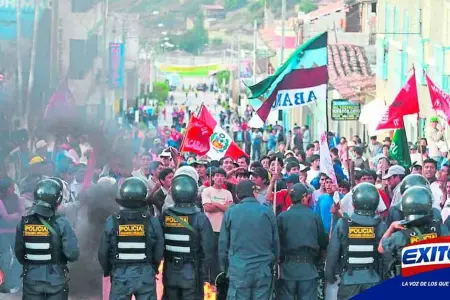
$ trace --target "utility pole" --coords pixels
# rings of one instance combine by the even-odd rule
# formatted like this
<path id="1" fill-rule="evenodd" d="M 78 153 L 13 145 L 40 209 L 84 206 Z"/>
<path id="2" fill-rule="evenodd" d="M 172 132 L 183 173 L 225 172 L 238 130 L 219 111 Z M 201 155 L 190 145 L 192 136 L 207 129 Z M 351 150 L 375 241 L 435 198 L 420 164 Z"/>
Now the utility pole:
<path id="1" fill-rule="evenodd" d="M 257 50 L 257 20 L 254 20 L 254 33 L 253 50 L 253 84 L 256 84 L 256 72 Z"/>
<path id="2" fill-rule="evenodd" d="M 49 79 L 49 86 L 50 90 L 53 90 L 57 83 L 57 56 L 58 58 L 57 49 L 57 40 L 58 14 L 59 0 L 51 0 L 51 10 L 52 8 L 51 15 L 51 35 L 50 56 Z"/>
<path id="3" fill-rule="evenodd" d="M 127 76 L 126 63 L 124 63 L 124 67 L 123 86 L 123 94 L 122 92 L 123 100 L 123 111 L 125 114 L 128 108 L 127 103 Z M 122 18 L 122 41 L 124 49 L 123 54 L 125 57 L 126 49 L 126 15 L 123 15 Z"/>
<path id="4" fill-rule="evenodd" d="M 21 9 L 22 5 L 21 4 L 22 0 L 17 0 L 16 5 L 16 22 L 17 20 L 16 29 L 16 44 L 17 50 L 16 48 L 17 60 L 17 94 L 19 106 L 19 118 L 22 118 L 24 114 L 23 91 L 22 63 L 21 50 Z"/>
<path id="5" fill-rule="evenodd" d="M 241 74 L 240 70 L 241 64 L 241 49 L 240 36 L 238 32 L 237 47 L 237 59 L 238 57 L 237 66 L 237 76 L 238 80 L 237 85 L 237 89 L 238 101 L 239 103 L 241 88 Z"/>
<path id="6" fill-rule="evenodd" d="M 103 53 L 102 65 L 103 77 L 102 75 L 103 83 L 102 96 L 104 108 L 105 119 L 109 119 L 111 115 L 113 107 L 110 102 L 108 98 L 108 64 L 109 52 L 108 25 L 108 20 L 109 0 L 104 0 L 103 3 L 103 40 L 104 43 L 103 48 L 104 52 Z"/>
<path id="7" fill-rule="evenodd" d="M 286 0 L 282 0 L 281 16 L 282 26 L 281 40 L 280 59 L 280 67 L 283 63 L 284 61 L 284 57 L 285 39 L 285 28 L 286 10 Z"/>
<path id="8" fill-rule="evenodd" d="M 32 43 L 30 63 L 29 77 L 26 102 L 25 107 L 25 121 L 28 127 L 32 125 L 29 123 L 30 111 L 32 91 L 34 83 L 34 76 L 36 56 L 37 38 L 38 29 L 39 21 L 39 16 L 40 0 L 34 0 L 34 17 L 33 32 Z M 33 128 L 28 128 L 31 129 Z"/>

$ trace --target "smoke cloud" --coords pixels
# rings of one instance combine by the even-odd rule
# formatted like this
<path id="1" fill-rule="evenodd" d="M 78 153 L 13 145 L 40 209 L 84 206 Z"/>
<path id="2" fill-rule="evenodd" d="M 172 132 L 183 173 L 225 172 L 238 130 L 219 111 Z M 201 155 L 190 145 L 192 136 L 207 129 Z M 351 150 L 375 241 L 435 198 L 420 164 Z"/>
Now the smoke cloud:
<path id="1" fill-rule="evenodd" d="M 81 203 L 74 226 L 79 240 L 79 244 L 81 251 L 79 260 L 70 266 L 71 273 L 70 290 L 72 296 L 78 299 L 101 299 L 102 295 L 102 280 L 103 272 L 97 258 L 97 254 L 105 222 L 108 217 L 118 211 L 119 207 L 115 201 L 118 189 L 117 184 L 103 180 L 97 184 L 91 186 L 87 191 L 83 191 L 79 197 Z"/>

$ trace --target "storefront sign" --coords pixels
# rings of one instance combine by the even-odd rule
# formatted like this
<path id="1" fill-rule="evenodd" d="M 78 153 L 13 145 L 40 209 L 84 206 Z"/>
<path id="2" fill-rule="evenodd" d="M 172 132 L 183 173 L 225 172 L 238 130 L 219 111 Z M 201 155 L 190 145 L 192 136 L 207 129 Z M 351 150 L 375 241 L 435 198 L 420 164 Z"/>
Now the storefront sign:
<path id="1" fill-rule="evenodd" d="M 331 119 L 335 121 L 355 121 L 359 120 L 359 117 L 361 113 L 361 107 L 360 103 L 351 101 L 344 99 L 338 99 L 332 100 L 331 107 Z"/>

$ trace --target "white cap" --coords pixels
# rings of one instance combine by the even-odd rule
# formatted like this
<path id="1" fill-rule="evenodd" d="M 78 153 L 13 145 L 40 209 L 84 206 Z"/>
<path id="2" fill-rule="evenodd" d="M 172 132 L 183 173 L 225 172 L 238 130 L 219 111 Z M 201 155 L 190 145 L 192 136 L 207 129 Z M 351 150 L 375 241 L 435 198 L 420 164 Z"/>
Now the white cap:
<path id="1" fill-rule="evenodd" d="M 394 165 L 390 167 L 387 173 L 382 179 L 384 180 L 390 178 L 391 176 L 398 175 L 405 175 L 405 170 L 402 166 L 398 165 Z"/>
<path id="2" fill-rule="evenodd" d="M 178 176 L 179 175 L 186 175 L 192 178 L 197 182 L 199 181 L 199 176 L 196 169 L 190 166 L 183 166 L 176 170 L 174 177 Z"/>
<path id="3" fill-rule="evenodd" d="M 36 149 L 38 149 L 42 148 L 47 147 L 47 144 L 45 140 L 40 140 L 36 143 L 35 147 L 36 145 Z"/>

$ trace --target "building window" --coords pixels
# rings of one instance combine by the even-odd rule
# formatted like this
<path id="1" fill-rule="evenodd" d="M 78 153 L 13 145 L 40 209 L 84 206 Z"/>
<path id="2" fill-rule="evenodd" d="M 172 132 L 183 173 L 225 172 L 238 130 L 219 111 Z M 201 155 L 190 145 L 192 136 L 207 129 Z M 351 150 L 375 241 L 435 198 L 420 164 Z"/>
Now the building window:
<path id="1" fill-rule="evenodd" d="M 373 3 L 371 3 L 371 13 L 375 13 L 376 15 L 377 9 L 377 3 L 375 2 Z"/>

